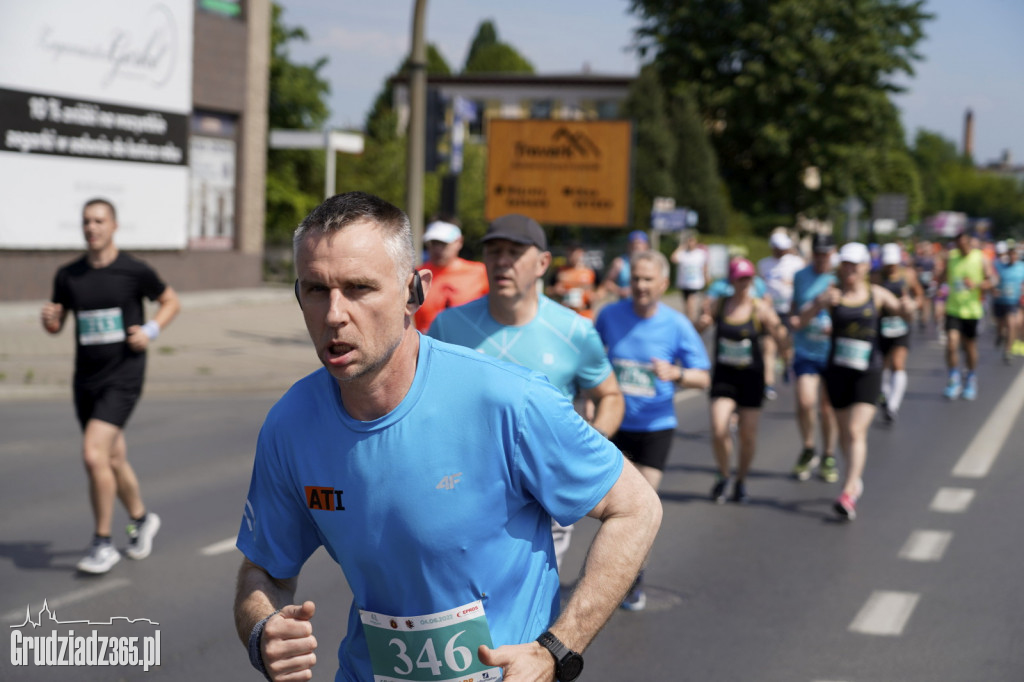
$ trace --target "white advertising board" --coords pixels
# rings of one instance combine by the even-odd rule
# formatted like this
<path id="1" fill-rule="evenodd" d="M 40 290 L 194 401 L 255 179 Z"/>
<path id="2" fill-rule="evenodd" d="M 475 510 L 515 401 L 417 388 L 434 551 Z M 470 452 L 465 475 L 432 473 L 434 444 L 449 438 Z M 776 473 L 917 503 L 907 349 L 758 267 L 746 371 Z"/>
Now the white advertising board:
<path id="1" fill-rule="evenodd" d="M 0 249 L 78 249 L 84 245 L 78 226 L 82 204 L 95 196 L 108 199 L 117 207 L 120 228 L 117 240 L 125 248 L 179 249 L 185 247 L 188 218 L 188 136 L 192 94 L 193 0 L 37 0 L 0 3 L 0 182 L 5 200 L 0 203 Z"/>

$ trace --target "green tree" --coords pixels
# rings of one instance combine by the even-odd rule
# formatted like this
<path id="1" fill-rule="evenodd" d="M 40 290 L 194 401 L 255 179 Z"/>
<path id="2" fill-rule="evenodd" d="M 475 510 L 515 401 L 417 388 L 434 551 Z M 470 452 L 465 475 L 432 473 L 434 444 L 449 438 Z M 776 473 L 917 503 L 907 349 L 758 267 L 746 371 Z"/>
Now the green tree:
<path id="1" fill-rule="evenodd" d="M 633 229 L 649 229 L 653 198 L 658 197 L 676 197 L 676 184 L 672 174 L 676 155 L 676 141 L 672 134 L 665 96 L 654 67 L 648 66 L 643 68 L 632 85 L 622 108 L 622 115 L 633 121 L 634 147 L 632 213 Z"/>
<path id="2" fill-rule="evenodd" d="M 492 46 L 498 43 L 497 30 L 491 20 L 487 20 L 481 23 L 471 44 L 466 60 L 467 65 L 472 62 L 483 48 Z"/>
<path id="3" fill-rule="evenodd" d="M 271 53 L 269 74 L 268 121 L 270 129 L 320 129 L 330 114 L 325 100 L 329 92 L 329 85 L 320 72 L 327 62 L 325 56 L 310 65 L 294 64 L 288 49 L 290 42 L 309 40 L 306 32 L 301 27 L 288 27 L 282 21 L 282 7 L 274 2 L 272 6 Z M 266 235 L 268 244 L 284 244 L 289 242 L 294 228 L 322 199 L 324 166 L 322 153 L 302 150 L 268 150 L 266 185 Z"/>
<path id="4" fill-rule="evenodd" d="M 481 24 L 471 45 L 463 72 L 468 73 L 534 73 L 534 66 L 514 48 L 498 40 L 497 31 L 491 21 L 485 21 Z"/>
<path id="5" fill-rule="evenodd" d="M 917 167 L 921 182 L 923 198 L 923 211 L 926 215 L 952 208 L 954 196 L 954 176 L 957 170 L 967 165 L 963 157 L 957 152 L 956 145 L 938 133 L 921 129 L 917 131 L 911 154 Z"/>
<path id="6" fill-rule="evenodd" d="M 899 150 L 904 147 L 898 113 L 888 96 L 901 90 L 895 79 L 902 74 L 913 75 L 913 61 L 921 57 L 914 51 L 929 15 L 923 11 L 924 0 L 694 0 L 684 3 L 669 3 L 662 0 L 631 0 L 631 8 L 642 20 L 636 35 L 641 55 L 652 54 L 666 85 L 682 84 L 691 88 L 700 113 L 709 129 L 732 200 L 741 209 L 751 213 L 824 214 L 828 201 L 845 194 L 845 188 L 856 181 L 841 164 L 852 146 Z M 805 168 L 812 166 L 825 170 L 821 192 L 806 193 L 801 182 Z"/>
<path id="7" fill-rule="evenodd" d="M 696 211 L 699 217 L 698 229 L 706 232 L 719 235 L 725 234 L 728 220 L 729 202 L 723 190 L 716 155 L 706 132 L 695 102 L 686 89 L 679 88 L 671 101 L 670 116 L 677 143 L 673 173 L 677 189 L 676 196 L 677 202 Z"/>

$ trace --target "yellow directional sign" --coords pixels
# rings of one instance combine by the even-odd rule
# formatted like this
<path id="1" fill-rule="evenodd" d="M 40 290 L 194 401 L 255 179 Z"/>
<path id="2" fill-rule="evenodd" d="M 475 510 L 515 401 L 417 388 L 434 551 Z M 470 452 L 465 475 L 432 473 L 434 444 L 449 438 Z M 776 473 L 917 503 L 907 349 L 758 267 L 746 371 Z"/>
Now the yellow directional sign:
<path id="1" fill-rule="evenodd" d="M 632 130 L 630 121 L 576 121 L 519 119 L 515 120 L 491 119 L 488 123 L 488 160 L 485 214 L 488 221 L 509 213 L 522 213 L 548 225 L 580 225 L 602 227 L 624 227 L 629 225 Z"/>

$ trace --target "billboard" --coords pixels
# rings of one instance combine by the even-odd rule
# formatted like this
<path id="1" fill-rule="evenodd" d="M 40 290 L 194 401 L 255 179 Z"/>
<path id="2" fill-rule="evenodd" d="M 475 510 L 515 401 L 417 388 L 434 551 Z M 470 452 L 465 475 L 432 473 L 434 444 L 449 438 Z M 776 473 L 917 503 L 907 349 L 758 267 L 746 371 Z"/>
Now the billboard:
<path id="1" fill-rule="evenodd" d="M 626 227 L 630 218 L 630 187 L 632 152 L 632 129 L 630 121 L 575 121 L 520 119 L 516 120 L 492 119 L 488 123 L 488 153 L 485 216 L 489 221 L 511 212 L 525 214 L 544 224 L 607 227 Z"/>
<path id="2" fill-rule="evenodd" d="M 0 204 L 0 249 L 82 249 L 80 223 L 82 203 L 94 197 L 108 198 L 117 206 L 119 222 L 118 243 L 126 248 L 177 249 L 185 247 L 189 188 L 188 135 L 192 102 L 193 0 L 36 0 L 22 3 L 4 3 L 0 10 L 0 182 L 5 198 Z"/>

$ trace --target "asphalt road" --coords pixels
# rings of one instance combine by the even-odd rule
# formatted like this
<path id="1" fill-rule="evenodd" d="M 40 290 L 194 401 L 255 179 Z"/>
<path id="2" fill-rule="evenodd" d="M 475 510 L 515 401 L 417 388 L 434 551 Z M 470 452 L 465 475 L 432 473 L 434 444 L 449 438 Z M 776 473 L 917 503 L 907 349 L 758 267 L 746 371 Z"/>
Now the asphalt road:
<path id="1" fill-rule="evenodd" d="M 917 336 L 911 353 L 909 394 L 897 424 L 872 428 L 864 493 L 855 523 L 837 523 L 830 507 L 839 487 L 814 480 L 799 484 L 788 476 L 798 447 L 790 387 L 764 409 L 749 505 L 713 505 L 706 499 L 713 477 L 704 395 L 684 394 L 678 404 L 681 426 L 661 491 L 666 516 L 647 571 L 649 603 L 643 613 L 618 612 L 586 654 L 585 681 L 682 680 L 797 682 L 1024 680 L 1023 544 L 1018 505 L 1024 485 L 1023 371 L 1000 364 L 985 338 L 978 401 L 949 403 L 940 398 L 944 376 L 938 344 Z M 230 541 L 238 530 L 257 431 L 276 394 L 146 396 L 127 430 L 129 449 L 149 507 L 165 520 L 151 557 L 141 562 L 123 561 L 102 578 L 83 578 L 73 570 L 89 539 L 91 520 L 70 398 L 0 404 L 0 620 L 10 633 L 43 634 L 54 628 L 160 637 L 161 664 L 144 673 L 140 667 L 13 667 L 10 645 L 0 657 L 1 680 L 258 680 L 232 627 L 231 606 L 239 554 Z M 320 662 L 314 680 L 333 680 L 335 648 L 342 634 L 350 595 L 338 568 L 319 550 L 303 570 L 298 596 L 316 601 Z M 153 621 L 93 626 L 82 624 L 19 628 L 28 607 L 34 621 L 45 600 L 59 621 L 104 621 L 118 617 Z M 569 590 L 597 524 L 585 519 L 579 526 L 562 572 Z M 119 508 L 115 527 L 126 520 Z"/>

